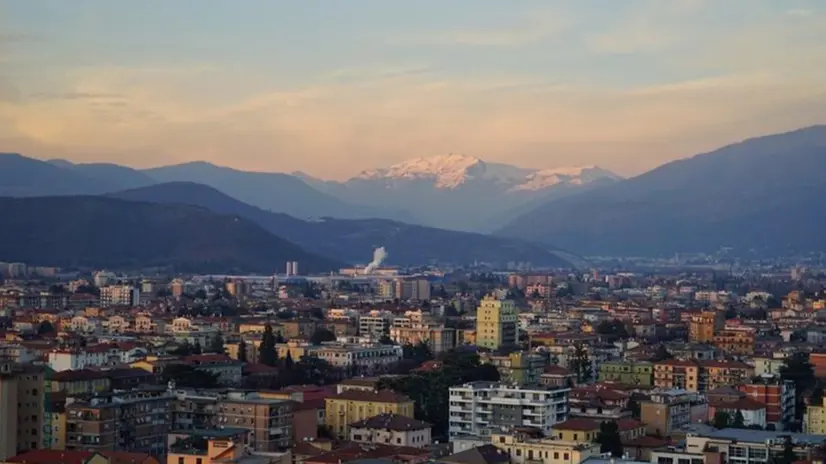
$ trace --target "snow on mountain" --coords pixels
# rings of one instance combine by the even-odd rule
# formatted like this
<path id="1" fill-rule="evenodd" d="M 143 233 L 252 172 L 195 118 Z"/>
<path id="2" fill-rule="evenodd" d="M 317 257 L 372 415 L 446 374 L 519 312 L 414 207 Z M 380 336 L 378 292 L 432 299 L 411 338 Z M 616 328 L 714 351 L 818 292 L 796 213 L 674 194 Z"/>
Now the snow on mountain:
<path id="1" fill-rule="evenodd" d="M 353 180 L 424 180 L 431 181 L 436 189 L 455 189 L 472 180 L 486 180 L 505 187 L 508 192 L 544 190 L 558 184 L 583 185 L 603 178 L 620 179 L 617 175 L 596 166 L 568 167 L 539 170 L 522 168 L 504 164 L 488 163 L 474 157 L 458 154 L 451 154 L 439 156 L 415 158 L 383 169 L 364 171 Z"/>

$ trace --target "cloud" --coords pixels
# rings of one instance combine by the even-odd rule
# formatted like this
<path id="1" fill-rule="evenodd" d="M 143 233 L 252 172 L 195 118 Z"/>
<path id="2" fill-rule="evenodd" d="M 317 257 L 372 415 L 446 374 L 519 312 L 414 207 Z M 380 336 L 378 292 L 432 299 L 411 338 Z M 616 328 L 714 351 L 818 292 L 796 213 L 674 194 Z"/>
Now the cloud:
<path id="1" fill-rule="evenodd" d="M 462 29 L 450 31 L 441 31 L 433 33 L 420 35 L 407 40 L 414 43 L 439 45 L 478 46 L 496 46 L 509 47 L 529 44 L 555 37 L 570 29 L 573 24 L 565 14 L 559 11 L 534 11 L 521 17 L 513 24 L 509 26 L 472 29 Z"/>

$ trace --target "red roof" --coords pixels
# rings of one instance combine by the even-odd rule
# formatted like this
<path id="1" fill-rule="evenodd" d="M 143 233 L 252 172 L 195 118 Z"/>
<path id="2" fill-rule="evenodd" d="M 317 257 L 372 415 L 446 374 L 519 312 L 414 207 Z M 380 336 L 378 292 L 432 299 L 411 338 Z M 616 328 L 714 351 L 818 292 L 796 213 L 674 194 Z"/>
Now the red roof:
<path id="1" fill-rule="evenodd" d="M 97 454 L 109 458 L 113 464 L 141 464 L 152 457 L 145 453 L 115 452 L 102 451 L 97 453 L 85 451 L 40 450 L 33 450 L 6 459 L 5 462 L 27 464 L 83 464 Z"/>
<path id="2" fill-rule="evenodd" d="M 564 430 L 589 431 L 599 429 L 599 422 L 594 420 L 583 418 L 573 418 L 560 423 L 558 423 L 552 426 L 552 430 Z"/>

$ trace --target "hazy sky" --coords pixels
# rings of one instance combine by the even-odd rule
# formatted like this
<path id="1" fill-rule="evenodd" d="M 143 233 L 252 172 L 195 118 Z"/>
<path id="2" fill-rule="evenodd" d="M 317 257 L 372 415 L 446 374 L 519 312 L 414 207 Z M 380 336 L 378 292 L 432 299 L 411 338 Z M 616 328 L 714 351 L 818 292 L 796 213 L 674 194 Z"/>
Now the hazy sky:
<path id="1" fill-rule="evenodd" d="M 667 161 L 755 135 L 826 122 L 826 3 L 822 0 L 241 0 L 0 0 L 0 151 L 16 151 L 41 158 L 62 157 L 77 161 L 110 161 L 140 167 L 202 159 L 243 169 L 305 172 L 327 178 L 345 178 L 363 169 L 388 165 L 408 158 L 453 152 L 530 167 L 598 164 L 628 176 Z"/>

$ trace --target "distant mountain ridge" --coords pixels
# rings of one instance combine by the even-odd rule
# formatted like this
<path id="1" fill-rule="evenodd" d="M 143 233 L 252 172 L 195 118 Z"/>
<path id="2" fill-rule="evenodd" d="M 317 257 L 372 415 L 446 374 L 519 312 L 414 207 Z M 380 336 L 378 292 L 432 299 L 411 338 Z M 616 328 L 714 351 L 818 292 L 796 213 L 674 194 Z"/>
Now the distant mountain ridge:
<path id="1" fill-rule="evenodd" d="M 383 219 L 339 219 L 327 218 L 311 221 L 304 221 L 284 214 L 268 212 L 242 202 L 208 186 L 189 182 L 174 182 L 109 194 L 110 196 L 131 201 L 196 205 L 218 213 L 236 215 L 251 220 L 276 235 L 291 241 L 310 251 L 351 263 L 368 263 L 374 249 L 381 246 L 387 248 L 391 263 L 399 265 L 419 265 L 431 263 L 467 264 L 475 261 L 502 264 L 511 261 L 531 262 L 540 266 L 572 267 L 572 256 L 547 246 L 542 246 L 517 240 L 417 226 Z"/>
<path id="2" fill-rule="evenodd" d="M 101 268 L 130 269 L 161 268 L 173 271 L 224 274 L 253 272 L 267 274 L 282 270 L 285 261 L 299 261 L 302 270 L 320 272 L 336 270 L 345 263 L 318 256 L 272 234 L 253 222 L 239 216 L 219 214 L 197 206 L 133 202 L 112 198 L 89 196 L 64 196 L 29 198 L 0 198 L 0 214 L 4 219 L 0 234 L 0 260 L 69 268 Z"/>
<path id="3" fill-rule="evenodd" d="M 821 232 L 826 225 L 826 205 L 819 199 L 826 187 L 826 126 L 815 126 L 795 131 L 750 139 L 707 153 L 669 163 L 642 175 L 574 196 L 550 201 L 519 217 L 499 231 L 499 235 L 551 243 L 584 255 L 608 255 L 667 256 L 675 253 L 712 252 L 722 247 L 732 247 L 741 253 L 771 254 L 776 255 L 804 251 L 826 251 L 826 237 Z"/>
<path id="4" fill-rule="evenodd" d="M 487 232 L 500 226 L 510 219 L 513 212 L 537 201 L 567 196 L 622 179 L 615 174 L 595 166 L 588 166 L 546 169 L 530 169 L 497 163 L 489 163 L 468 155 L 450 154 L 442 156 L 416 158 L 381 169 L 365 171 L 345 182 L 322 181 L 299 173 L 310 185 L 350 202 L 388 208 L 392 206 L 410 212 L 426 225 L 457 230 Z"/>

